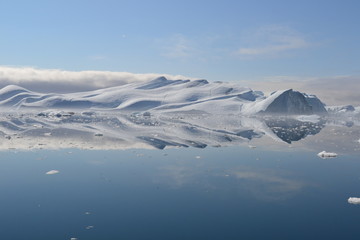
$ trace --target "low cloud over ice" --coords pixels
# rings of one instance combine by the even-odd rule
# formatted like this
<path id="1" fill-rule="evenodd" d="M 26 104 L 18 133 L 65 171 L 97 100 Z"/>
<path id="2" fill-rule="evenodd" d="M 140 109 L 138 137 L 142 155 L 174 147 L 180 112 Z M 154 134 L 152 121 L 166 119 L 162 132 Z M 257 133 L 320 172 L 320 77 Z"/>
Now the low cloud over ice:
<path id="1" fill-rule="evenodd" d="M 85 91 L 121 85 L 134 82 L 140 82 L 152 80 L 161 76 L 164 76 L 168 79 L 190 79 L 184 76 L 178 75 L 160 74 L 154 73 L 138 74 L 126 72 L 96 71 L 67 71 L 56 69 L 41 69 L 30 67 L 14 67 L 0 66 L 0 88 L 1 88 L 10 84 L 19 85 L 33 91 L 44 92 L 57 92 L 64 93 L 68 92 Z"/>

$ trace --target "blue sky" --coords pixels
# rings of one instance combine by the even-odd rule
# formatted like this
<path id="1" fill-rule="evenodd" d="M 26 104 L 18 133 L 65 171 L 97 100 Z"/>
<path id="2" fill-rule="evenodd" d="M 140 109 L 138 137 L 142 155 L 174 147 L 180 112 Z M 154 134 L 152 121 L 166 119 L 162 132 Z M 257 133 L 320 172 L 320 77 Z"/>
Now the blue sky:
<path id="1" fill-rule="evenodd" d="M 52 1 L 48 0 L 20 1 L 14 0 L 1 3 L 0 26 L 1 31 L 0 46 L 0 66 L 22 67 L 27 66 L 43 69 L 59 69 L 71 71 L 96 70 L 101 71 L 114 71 L 138 73 L 163 73 L 215 80 L 230 81 L 262 81 L 282 76 L 301 78 L 348 76 L 360 76 L 360 27 L 360 1 L 355 0 L 269 1 L 271 0 L 233 1 L 229 0 L 197 1 L 193 0 L 171 1 L 154 0 L 150 1 L 115 1 L 109 0 L 93 1 L 75 0 Z"/>

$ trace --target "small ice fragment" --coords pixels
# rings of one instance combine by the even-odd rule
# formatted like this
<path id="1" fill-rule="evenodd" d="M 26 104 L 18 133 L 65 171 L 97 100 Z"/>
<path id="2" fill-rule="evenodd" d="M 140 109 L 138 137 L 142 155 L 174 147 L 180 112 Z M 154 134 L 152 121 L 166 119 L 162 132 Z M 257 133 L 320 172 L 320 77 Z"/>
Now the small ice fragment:
<path id="1" fill-rule="evenodd" d="M 81 114 L 83 115 L 90 116 L 95 115 L 95 112 L 82 112 Z"/>
<path id="2" fill-rule="evenodd" d="M 317 155 L 322 158 L 328 158 L 337 157 L 337 154 L 332 152 L 329 152 L 323 151 L 317 154 Z"/>
<path id="3" fill-rule="evenodd" d="M 151 113 L 149 112 L 144 112 L 143 115 L 145 117 L 150 117 L 151 115 Z"/>
<path id="4" fill-rule="evenodd" d="M 250 145 L 248 145 L 248 147 L 253 149 L 257 147 L 256 146 Z"/>
<path id="5" fill-rule="evenodd" d="M 59 171 L 57 170 L 51 170 L 47 172 L 46 171 L 46 175 L 51 175 L 59 173 Z"/>
<path id="6" fill-rule="evenodd" d="M 200 156 L 196 156 L 196 159 L 200 159 L 202 157 Z"/>
<path id="7" fill-rule="evenodd" d="M 348 203 L 353 204 L 360 204 L 360 198 L 355 197 L 351 197 L 348 199 Z"/>
<path id="8" fill-rule="evenodd" d="M 300 121 L 307 122 L 316 123 L 320 121 L 320 116 L 316 115 L 300 115 L 302 116 L 298 116 L 296 119 Z"/>
<path id="9" fill-rule="evenodd" d="M 88 212 L 85 212 L 85 215 L 90 215 L 92 213 Z"/>
<path id="10" fill-rule="evenodd" d="M 76 238 L 70 238 L 70 240 L 79 240 Z"/>
<path id="11" fill-rule="evenodd" d="M 86 229 L 88 230 L 94 228 L 94 226 L 87 226 Z"/>

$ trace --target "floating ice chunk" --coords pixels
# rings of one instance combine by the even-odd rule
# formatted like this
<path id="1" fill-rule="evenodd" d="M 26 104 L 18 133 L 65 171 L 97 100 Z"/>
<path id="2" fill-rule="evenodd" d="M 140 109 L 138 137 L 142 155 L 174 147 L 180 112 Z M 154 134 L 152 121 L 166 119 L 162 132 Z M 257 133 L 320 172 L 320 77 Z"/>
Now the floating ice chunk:
<path id="1" fill-rule="evenodd" d="M 316 115 L 301 115 L 295 118 L 298 120 L 304 122 L 309 122 L 316 123 L 320 121 L 321 120 L 320 116 Z"/>
<path id="2" fill-rule="evenodd" d="M 149 112 L 144 112 L 143 115 L 145 117 L 150 117 L 151 115 L 151 113 Z"/>
<path id="3" fill-rule="evenodd" d="M 57 170 L 51 170 L 47 172 L 46 171 L 46 175 L 51 175 L 59 173 L 59 171 Z"/>
<path id="4" fill-rule="evenodd" d="M 95 227 L 91 225 L 84 228 L 88 229 L 86 230 L 92 229 Z"/>
<path id="5" fill-rule="evenodd" d="M 85 111 L 81 113 L 82 115 L 91 116 L 95 115 L 95 112 L 87 111 Z"/>
<path id="6" fill-rule="evenodd" d="M 79 240 L 76 238 L 70 238 L 70 240 Z"/>
<path id="7" fill-rule="evenodd" d="M 348 203 L 353 204 L 360 204 L 360 198 L 355 197 L 351 197 L 348 199 Z"/>
<path id="8" fill-rule="evenodd" d="M 328 158 L 337 157 L 337 153 L 323 151 L 317 154 L 317 155 L 322 158 Z"/>

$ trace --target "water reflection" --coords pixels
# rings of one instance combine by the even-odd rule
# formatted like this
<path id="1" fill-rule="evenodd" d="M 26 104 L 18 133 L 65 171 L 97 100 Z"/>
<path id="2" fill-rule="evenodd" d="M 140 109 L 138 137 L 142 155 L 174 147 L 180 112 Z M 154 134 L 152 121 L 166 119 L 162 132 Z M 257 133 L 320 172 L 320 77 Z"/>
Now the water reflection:
<path id="1" fill-rule="evenodd" d="M 287 198 L 291 197 L 297 193 L 303 188 L 305 184 L 304 182 L 292 179 L 288 176 L 282 176 L 281 171 L 268 170 L 263 170 L 258 168 L 251 170 L 250 169 L 245 171 L 243 170 L 233 172 L 233 176 L 238 179 L 240 184 L 242 184 L 245 189 L 258 199 L 267 200 L 271 200 L 275 201 L 287 199 Z"/>
<path id="2" fill-rule="evenodd" d="M 340 155 L 335 159 L 321 159 L 313 152 L 302 151 L 299 146 L 309 149 L 315 146 L 326 150 L 359 148 L 360 130 L 355 120 L 352 127 L 343 126 L 347 121 L 326 119 L 308 118 L 289 119 L 285 118 L 242 118 L 238 116 L 179 115 L 155 116 L 148 114 L 118 115 L 86 113 L 60 114 L 3 115 L 0 120 L 1 148 L 35 149 L 35 151 L 1 151 L 0 172 L 0 189 L 3 195 L 0 207 L 3 225 L 2 237 L 9 239 L 48 239 L 50 235 L 55 239 L 210 239 L 273 239 L 305 239 L 309 237 L 308 232 L 326 239 L 341 239 L 345 233 L 349 233 L 348 239 L 354 239 L 358 230 L 359 210 L 359 170 L 358 155 Z M 250 143 L 254 146 L 267 146 L 275 142 L 281 151 L 274 151 L 274 144 L 269 150 L 265 147 L 249 148 Z M 36 150 L 42 148 L 70 148 L 74 148 L 60 151 Z M 105 151 L 85 151 L 76 149 L 108 149 Z M 126 148 L 139 148 L 128 150 L 117 150 Z M 235 146 L 222 148 L 218 146 Z"/>
<path id="3" fill-rule="evenodd" d="M 299 121 L 295 119 L 291 119 L 269 119 L 265 120 L 266 124 L 279 138 L 285 142 L 290 144 L 294 141 L 298 141 L 310 135 L 315 135 L 319 133 L 325 126 L 326 120 L 320 119 L 316 122 Z"/>
<path id="4" fill-rule="evenodd" d="M 233 115 L 223 116 L 199 114 L 176 115 L 176 114 L 155 116 L 149 113 L 136 113 L 129 115 L 88 112 L 79 113 L 71 112 L 44 112 L 46 113 L 8 114 L 0 115 L 0 135 L 2 139 L 0 143 L 0 149 L 44 149 L 74 148 L 87 149 L 118 149 L 141 148 L 152 148 L 163 149 L 169 147 L 185 147 L 204 148 L 208 146 L 219 147 L 247 144 L 251 141 L 262 138 L 271 139 L 276 142 L 292 144 L 310 136 L 318 135 L 326 126 L 350 126 L 348 121 L 323 119 L 315 117 L 305 118 L 251 118 Z M 356 122 L 352 121 L 352 127 L 357 128 Z"/>

